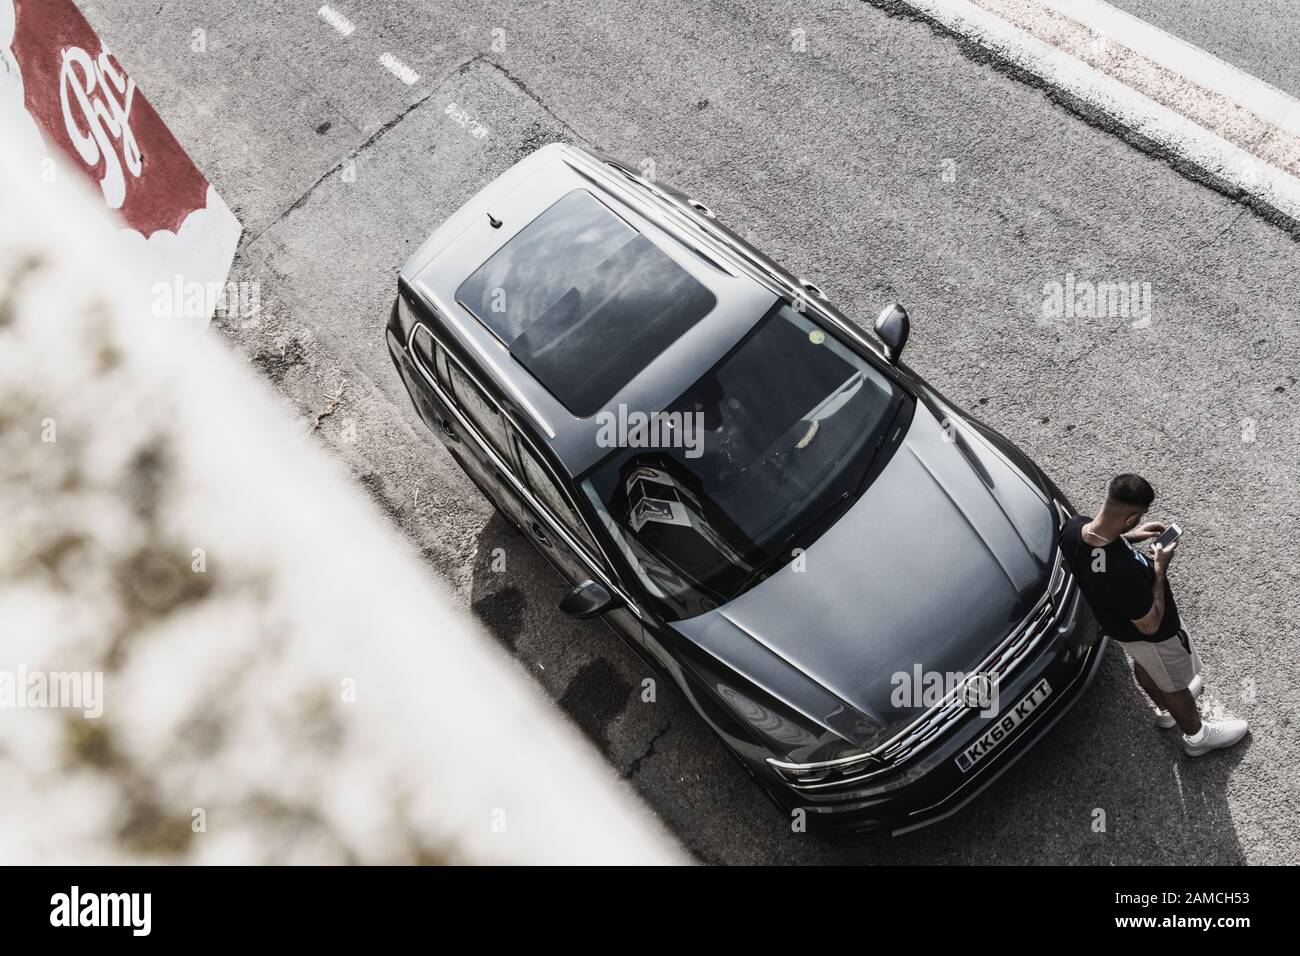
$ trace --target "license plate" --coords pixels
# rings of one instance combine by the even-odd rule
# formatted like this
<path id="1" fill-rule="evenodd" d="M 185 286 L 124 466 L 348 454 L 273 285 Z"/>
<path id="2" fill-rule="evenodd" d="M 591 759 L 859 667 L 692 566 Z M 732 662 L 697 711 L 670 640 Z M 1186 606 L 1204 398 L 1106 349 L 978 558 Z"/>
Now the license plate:
<path id="1" fill-rule="evenodd" d="M 982 759 L 1010 736 L 1051 694 L 1052 690 L 1046 679 L 1041 679 L 1038 684 L 1008 711 L 996 719 L 992 726 L 975 742 L 956 757 L 956 763 L 961 772 L 968 772 Z"/>

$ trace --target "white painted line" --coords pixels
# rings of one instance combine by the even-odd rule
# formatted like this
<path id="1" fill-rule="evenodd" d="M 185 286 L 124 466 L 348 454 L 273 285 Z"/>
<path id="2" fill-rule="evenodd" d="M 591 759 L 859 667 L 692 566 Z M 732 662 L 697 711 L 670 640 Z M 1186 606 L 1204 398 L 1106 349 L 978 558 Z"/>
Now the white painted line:
<path id="1" fill-rule="evenodd" d="M 380 63 L 391 73 L 407 85 L 412 85 L 419 80 L 419 74 L 413 70 L 390 52 L 386 52 L 378 58 Z"/>
<path id="2" fill-rule="evenodd" d="M 322 5 L 318 11 L 318 15 L 344 37 L 350 36 L 355 30 L 355 25 L 345 16 L 327 5 Z"/>
<path id="3" fill-rule="evenodd" d="M 1218 135 L 1293 176 L 1300 176 L 1300 138 L 1246 107 L 1146 55 L 1139 47 L 1150 37 L 1164 36 L 1172 43 L 1179 42 L 1150 26 L 1144 36 L 1126 35 L 1123 43 L 1051 8 L 1049 0 L 973 0 L 979 6 L 1039 40 L 1124 83 L 1135 91 L 1175 111 L 1186 119 Z M 1280 100 L 1284 113 L 1292 105 L 1284 94 L 1276 93 L 1274 104 Z M 1189 66 L 1185 59 L 1178 65 Z"/>
<path id="4" fill-rule="evenodd" d="M 1169 152 L 1229 182 L 1257 200 L 1274 207 L 1294 222 L 1300 222 L 1300 180 L 1219 133 L 1205 128 L 1179 112 L 1136 90 L 1100 69 L 1034 35 L 972 0 L 904 0 L 906 5 L 990 50 L 993 54 L 1044 80 L 1052 87 L 1071 94 L 1129 130 L 1166 148 Z M 1034 11 L 1035 4 L 1010 0 L 983 0 L 990 6 Z M 1036 15 L 1045 19 L 1054 16 L 1039 2 Z M 1054 34 L 1051 24 L 1041 24 L 1045 36 Z"/>
<path id="5" fill-rule="evenodd" d="M 1038 0 L 1045 6 L 1119 43 L 1201 86 L 1235 102 L 1274 125 L 1300 137 L 1300 102 L 1286 93 L 1191 44 L 1100 0 Z"/>

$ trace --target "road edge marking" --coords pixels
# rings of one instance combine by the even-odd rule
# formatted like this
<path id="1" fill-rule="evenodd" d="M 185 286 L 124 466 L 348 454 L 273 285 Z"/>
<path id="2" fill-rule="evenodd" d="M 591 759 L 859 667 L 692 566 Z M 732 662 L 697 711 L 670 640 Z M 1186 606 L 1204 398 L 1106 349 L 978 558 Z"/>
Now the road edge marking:
<path id="1" fill-rule="evenodd" d="M 987 57 L 1010 66 L 1016 75 L 1032 77 L 1070 109 L 1088 120 L 1090 111 L 1105 118 L 1132 145 L 1166 161 L 1192 179 L 1254 209 L 1266 219 L 1300 239 L 1300 180 L 1086 63 L 1045 42 L 970 0 L 867 0 L 886 11 L 907 12 L 976 47 Z"/>
<path id="2" fill-rule="evenodd" d="M 1285 92 L 1173 34 L 1100 0 L 1036 0 L 1040 4 L 1090 29 L 1116 41 L 1198 85 L 1236 103 L 1272 125 L 1300 137 L 1300 101 Z"/>

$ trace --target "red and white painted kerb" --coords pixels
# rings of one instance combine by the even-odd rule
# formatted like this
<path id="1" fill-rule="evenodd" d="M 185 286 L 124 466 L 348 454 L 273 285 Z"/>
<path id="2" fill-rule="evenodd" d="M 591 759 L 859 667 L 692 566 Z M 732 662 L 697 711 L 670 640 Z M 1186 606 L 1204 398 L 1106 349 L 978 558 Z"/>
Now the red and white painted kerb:
<path id="1" fill-rule="evenodd" d="M 119 234 L 123 246 L 147 263 L 148 273 L 168 288 L 224 289 L 241 230 L 239 222 L 71 0 L 0 0 L 0 107 L 18 115 L 21 133 L 36 147 L 27 153 L 49 157 L 56 149 L 98 186 L 105 205 L 120 216 L 123 226 Z M 34 187 L 47 188 L 58 179 L 52 159 L 31 170 Z M 206 323 L 211 319 L 211 297 L 202 298 L 208 304 L 196 314 L 192 308 L 174 313 Z"/>

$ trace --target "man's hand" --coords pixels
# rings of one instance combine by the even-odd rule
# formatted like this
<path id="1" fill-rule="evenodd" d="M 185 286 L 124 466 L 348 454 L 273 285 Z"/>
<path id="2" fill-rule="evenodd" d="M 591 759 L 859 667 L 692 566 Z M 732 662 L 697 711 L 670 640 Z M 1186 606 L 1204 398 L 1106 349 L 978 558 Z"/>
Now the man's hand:
<path id="1" fill-rule="evenodd" d="M 1124 534 L 1125 539 L 1134 543 L 1144 542 L 1158 536 L 1166 530 L 1167 525 L 1163 522 L 1151 520 Z"/>
<path id="2" fill-rule="evenodd" d="M 1163 576 L 1171 560 L 1178 545 L 1178 541 L 1175 541 L 1166 546 L 1156 545 L 1153 549 L 1153 558 L 1154 568 L 1157 575 Z"/>

